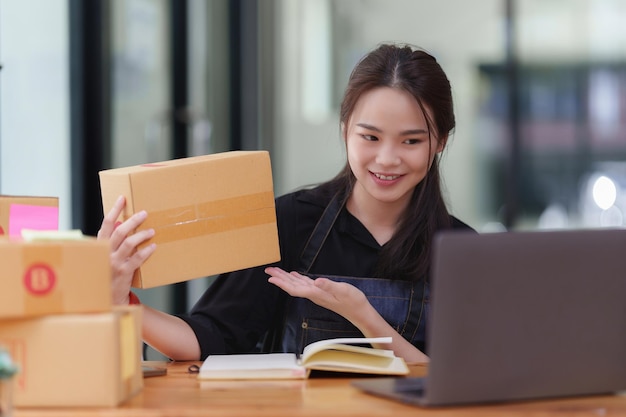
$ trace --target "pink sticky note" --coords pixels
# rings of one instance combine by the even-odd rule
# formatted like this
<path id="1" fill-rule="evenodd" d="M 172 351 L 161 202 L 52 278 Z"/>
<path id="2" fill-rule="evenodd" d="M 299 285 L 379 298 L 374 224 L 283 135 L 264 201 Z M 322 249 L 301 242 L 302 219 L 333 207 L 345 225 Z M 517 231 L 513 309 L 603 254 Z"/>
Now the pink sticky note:
<path id="1" fill-rule="evenodd" d="M 43 230 L 58 230 L 58 207 L 50 206 L 44 206 L 12 204 L 9 209 L 9 236 L 20 236 L 22 229 Z"/>

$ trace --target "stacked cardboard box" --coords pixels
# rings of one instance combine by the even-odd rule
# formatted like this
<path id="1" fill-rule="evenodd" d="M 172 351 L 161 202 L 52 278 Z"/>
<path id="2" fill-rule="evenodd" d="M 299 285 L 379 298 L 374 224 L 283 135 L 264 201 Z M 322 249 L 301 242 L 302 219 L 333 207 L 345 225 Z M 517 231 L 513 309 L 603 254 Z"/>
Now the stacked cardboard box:
<path id="1" fill-rule="evenodd" d="M 116 406 L 142 388 L 143 380 L 141 369 L 141 307 L 113 308 L 111 300 L 109 249 L 108 242 L 86 237 L 77 240 L 61 238 L 29 241 L 13 235 L 0 237 L 0 333 L 0 345 L 7 348 L 21 371 L 14 377 L 13 402 L 16 407 L 89 406 Z M 12 224 L 13 219 L 3 218 L 3 225 Z"/>
<path id="2" fill-rule="evenodd" d="M 115 307 L 110 312 L 73 314 L 56 314 L 24 319 L 8 319 L 0 321 L 0 343 L 7 347 L 20 370 L 14 378 L 13 402 L 16 407 L 64 407 L 85 406 L 114 407 L 141 390 L 143 386 L 143 377 L 141 369 L 140 322 L 141 307 Z"/>
<path id="3" fill-rule="evenodd" d="M 22 229 L 45 230 L 54 230 L 58 229 L 58 197 L 16 196 L 0 195 L 0 235 L 16 236 L 20 236 Z"/>

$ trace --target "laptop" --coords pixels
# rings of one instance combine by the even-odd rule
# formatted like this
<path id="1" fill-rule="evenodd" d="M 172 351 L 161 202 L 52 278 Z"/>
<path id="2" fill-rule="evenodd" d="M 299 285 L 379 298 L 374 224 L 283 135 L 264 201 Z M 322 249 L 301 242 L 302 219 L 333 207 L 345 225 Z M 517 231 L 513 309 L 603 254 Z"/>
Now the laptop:
<path id="1" fill-rule="evenodd" d="M 445 231 L 434 239 L 430 320 L 427 330 L 430 362 L 427 377 L 387 377 L 351 381 L 352 385 L 366 392 L 421 406 L 437 406 L 486 403 L 598 394 L 611 394 L 626 390 L 626 230 L 609 229 L 511 232 L 484 234 Z"/>

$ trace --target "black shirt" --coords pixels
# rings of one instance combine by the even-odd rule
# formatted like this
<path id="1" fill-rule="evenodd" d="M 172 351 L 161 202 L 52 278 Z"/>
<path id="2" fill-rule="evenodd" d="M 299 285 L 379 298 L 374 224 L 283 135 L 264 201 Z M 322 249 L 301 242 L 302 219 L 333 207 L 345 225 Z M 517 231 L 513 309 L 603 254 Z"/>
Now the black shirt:
<path id="1" fill-rule="evenodd" d="M 223 274 L 211 285 L 188 314 L 179 316 L 189 324 L 195 333 L 200 345 L 202 360 L 209 354 L 253 352 L 264 333 L 280 320 L 280 307 L 287 295 L 279 288 L 267 282 L 268 276 L 264 271 L 266 265 L 239 271 Z M 372 277 L 381 247 L 365 227 L 343 207 L 311 270 L 311 274 L 363 277 Z M 281 259 L 276 265 L 287 271 L 302 270 L 300 255 L 312 231 L 332 197 L 327 187 L 321 186 L 310 190 L 301 190 L 279 197 L 276 201 L 277 220 Z M 471 229 L 467 225 L 452 216 L 452 228 Z"/>

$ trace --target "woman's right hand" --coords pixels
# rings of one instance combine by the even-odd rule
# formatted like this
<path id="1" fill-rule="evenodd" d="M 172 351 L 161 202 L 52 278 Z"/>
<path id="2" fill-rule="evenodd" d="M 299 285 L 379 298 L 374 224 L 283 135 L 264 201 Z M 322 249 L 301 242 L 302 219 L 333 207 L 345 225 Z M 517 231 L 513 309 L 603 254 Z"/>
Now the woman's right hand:
<path id="1" fill-rule="evenodd" d="M 144 211 L 138 212 L 122 223 L 117 222 L 125 206 L 124 196 L 120 196 L 109 213 L 105 215 L 100 229 L 97 235 L 98 239 L 108 239 L 110 243 L 110 261 L 112 269 L 112 288 L 114 304 L 127 305 L 134 271 L 143 264 L 155 250 L 156 244 L 152 243 L 139 248 L 141 244 L 153 237 L 155 233 L 153 229 L 143 230 L 133 233 L 145 220 L 148 214 Z M 199 360 L 201 353 L 200 346 L 193 330 L 185 321 L 178 317 L 143 305 L 142 326 L 142 337 L 145 342 L 167 357 L 176 360 Z"/>
<path id="2" fill-rule="evenodd" d="M 120 196 L 109 213 L 106 214 L 97 235 L 98 240 L 108 239 L 110 243 L 110 260 L 112 271 L 112 292 L 114 304 L 127 305 L 129 301 L 129 295 L 134 272 L 146 261 L 156 248 L 156 244 L 150 244 L 138 249 L 139 245 L 153 237 L 154 229 L 143 230 L 130 234 L 145 221 L 148 214 L 144 211 L 137 212 L 121 224 L 117 221 L 125 206 L 125 197 Z"/>

